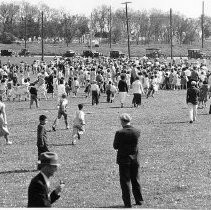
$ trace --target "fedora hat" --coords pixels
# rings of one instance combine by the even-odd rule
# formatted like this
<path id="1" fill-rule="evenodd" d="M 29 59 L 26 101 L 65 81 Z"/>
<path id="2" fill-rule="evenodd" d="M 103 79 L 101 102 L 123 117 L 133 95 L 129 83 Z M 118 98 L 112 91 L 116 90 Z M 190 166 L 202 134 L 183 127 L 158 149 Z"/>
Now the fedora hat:
<path id="1" fill-rule="evenodd" d="M 56 166 L 60 166 L 60 164 L 58 164 L 58 155 L 56 153 L 50 152 L 43 152 L 45 153 L 41 153 L 39 160 L 40 158 L 40 160 L 38 164 L 39 167 L 47 165 Z"/>

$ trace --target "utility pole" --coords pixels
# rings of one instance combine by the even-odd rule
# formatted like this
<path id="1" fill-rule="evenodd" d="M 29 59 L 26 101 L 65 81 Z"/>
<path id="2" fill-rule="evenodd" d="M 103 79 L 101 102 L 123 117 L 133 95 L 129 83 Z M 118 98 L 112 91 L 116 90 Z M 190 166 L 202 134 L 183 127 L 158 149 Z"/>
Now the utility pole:
<path id="1" fill-rule="evenodd" d="M 93 37 L 92 32 L 92 14 L 91 12 L 91 17 L 90 30 L 90 48 L 92 51 L 92 35 Z"/>
<path id="2" fill-rule="evenodd" d="M 170 39 L 171 53 L 171 61 L 173 58 L 173 35 L 172 22 L 172 7 L 170 10 Z"/>
<path id="3" fill-rule="evenodd" d="M 126 6 L 126 19 L 127 29 L 128 43 L 128 56 L 130 59 L 130 36 L 129 29 L 128 14 L 128 8 L 127 6 L 129 3 L 133 3 L 131 2 L 125 2 L 121 4 L 125 4 Z"/>
<path id="4" fill-rule="evenodd" d="M 25 36 L 24 40 L 25 44 L 25 48 L 26 50 L 26 46 L 27 36 L 27 27 L 26 18 L 26 14 L 25 17 L 24 27 L 25 31 Z"/>
<path id="5" fill-rule="evenodd" d="M 111 48 L 111 40 L 112 42 L 111 38 L 112 40 L 111 27 L 112 18 L 111 11 L 111 7 L 110 5 L 110 9 L 109 20 L 109 35 L 110 39 L 109 37 L 110 43 L 110 50 Z"/>
<path id="6" fill-rule="evenodd" d="M 202 49 L 204 46 L 204 0 L 202 3 L 202 9 L 201 22 L 201 27 L 202 33 L 201 37 L 202 41 Z"/>
<path id="7" fill-rule="evenodd" d="M 41 59 L 43 62 L 44 58 L 44 46 L 43 37 L 44 39 L 43 34 L 43 10 L 42 12 L 41 15 L 42 13 L 41 24 L 41 32 L 42 46 L 42 57 Z"/>

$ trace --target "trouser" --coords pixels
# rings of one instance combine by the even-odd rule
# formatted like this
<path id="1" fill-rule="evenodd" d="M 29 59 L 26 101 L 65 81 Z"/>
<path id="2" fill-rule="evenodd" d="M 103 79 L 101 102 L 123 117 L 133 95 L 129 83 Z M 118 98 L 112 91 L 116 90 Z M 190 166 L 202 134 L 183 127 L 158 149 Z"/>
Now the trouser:
<path id="1" fill-rule="evenodd" d="M 110 90 L 107 90 L 106 95 L 107 93 L 107 102 L 110 102 L 111 92 Z"/>
<path id="2" fill-rule="evenodd" d="M 57 125 L 57 120 L 61 118 L 63 115 L 64 117 L 64 119 L 66 127 L 68 127 L 67 114 L 66 112 L 62 111 L 58 111 L 58 115 L 53 124 L 53 127 L 56 127 Z"/>
<path id="3" fill-rule="evenodd" d="M 120 164 L 119 166 L 120 184 L 122 192 L 122 198 L 125 206 L 131 206 L 131 197 L 130 182 L 132 185 L 132 191 L 136 202 L 143 201 L 143 196 L 142 198 L 141 190 L 139 174 L 139 165 L 136 163 L 133 163 L 129 164 Z"/>
<path id="4" fill-rule="evenodd" d="M 32 94 L 31 93 L 30 106 L 31 109 L 31 105 L 32 107 L 34 100 L 36 104 L 36 107 L 38 107 L 38 99 L 36 95 Z"/>
<path id="5" fill-rule="evenodd" d="M 92 105 L 96 104 L 94 103 L 98 104 L 99 102 L 99 95 L 97 91 L 92 91 Z"/>
<path id="6" fill-rule="evenodd" d="M 195 121 L 197 116 L 197 111 L 198 105 L 197 104 L 195 105 L 191 103 L 188 103 L 189 115 L 190 121 Z"/>

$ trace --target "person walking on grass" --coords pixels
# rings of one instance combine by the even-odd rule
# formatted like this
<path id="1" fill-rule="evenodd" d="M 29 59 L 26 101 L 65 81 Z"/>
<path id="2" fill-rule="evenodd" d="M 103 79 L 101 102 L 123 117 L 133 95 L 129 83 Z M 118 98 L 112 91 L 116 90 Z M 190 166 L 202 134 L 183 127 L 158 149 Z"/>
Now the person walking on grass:
<path id="1" fill-rule="evenodd" d="M 126 79 L 126 77 L 123 73 L 120 77 L 121 78 L 118 84 L 119 95 L 120 97 L 121 108 L 125 107 L 124 106 L 124 105 L 128 91 L 128 86 L 125 79 Z"/>
<path id="2" fill-rule="evenodd" d="M 62 97 L 59 102 L 58 107 L 58 115 L 55 120 L 53 124 L 52 129 L 54 131 L 56 131 L 57 121 L 59 119 L 63 116 L 64 116 L 65 126 L 66 124 L 66 129 L 69 129 L 67 118 L 67 108 L 68 102 L 66 94 L 62 94 Z"/>
<path id="3" fill-rule="evenodd" d="M 85 115 L 83 111 L 83 104 L 78 104 L 78 109 L 75 114 L 75 117 L 73 121 L 73 126 L 72 141 L 72 145 L 75 145 L 77 141 L 78 140 L 80 139 L 82 134 L 85 132 L 85 127 L 84 129 L 85 123 Z"/>
<path id="4" fill-rule="evenodd" d="M 33 104 L 34 101 L 35 103 L 37 108 L 39 108 L 38 100 L 37 93 L 38 92 L 36 88 L 34 83 L 32 83 L 29 88 L 30 98 L 30 110 Z"/>
<path id="5" fill-rule="evenodd" d="M 92 101 L 92 105 L 96 104 L 97 106 L 99 104 L 100 90 L 99 86 L 98 86 L 96 81 L 94 81 L 96 80 L 92 81 L 91 87 Z"/>
<path id="6" fill-rule="evenodd" d="M 139 161 L 139 149 L 138 144 L 139 146 L 140 131 L 130 125 L 131 119 L 130 115 L 126 113 L 120 115 L 120 121 L 123 128 L 122 129 L 117 131 L 114 138 L 113 147 L 117 152 L 117 163 L 119 166 L 119 168 L 120 184 L 122 192 L 122 197 L 124 204 L 125 207 L 130 208 L 132 207 L 131 201 L 131 197 L 130 182 L 132 185 L 132 191 L 135 199 L 136 205 L 142 205 L 143 199 L 141 191 L 140 179 L 139 174 L 139 170 L 140 166 Z"/>
<path id="7" fill-rule="evenodd" d="M 4 136 L 3 137 L 5 138 L 6 142 L 7 145 L 11 145 L 12 144 L 12 140 L 11 142 L 8 137 L 9 133 L 7 126 L 7 118 L 5 109 L 5 105 L 2 101 L 2 95 L 0 95 L 0 137 Z"/>
<path id="8" fill-rule="evenodd" d="M 193 121 L 196 121 L 197 114 L 198 102 L 200 94 L 200 92 L 198 88 L 195 86 L 197 85 L 196 81 L 192 81 L 190 86 L 187 91 L 186 102 L 188 106 L 189 112 L 190 121 L 188 122 L 193 123 Z"/>
<path id="9" fill-rule="evenodd" d="M 61 182 L 51 193 L 50 190 L 50 177 L 52 177 L 57 170 L 57 169 L 60 165 L 58 163 L 58 157 L 56 153 L 49 152 L 45 152 L 40 155 L 40 163 L 38 164 L 38 168 L 40 168 L 40 172 L 32 179 L 28 188 L 28 207 L 38 208 L 43 207 L 51 207 L 54 202 L 60 198 L 60 194 L 64 186 Z"/>
<path id="10" fill-rule="evenodd" d="M 134 80 L 133 84 L 132 82 L 132 91 L 134 96 L 132 102 L 132 104 L 135 106 L 133 107 L 137 107 L 141 105 L 141 97 L 144 92 L 142 84 L 140 80 L 139 81 L 139 77 L 137 77 Z"/>
<path id="11" fill-rule="evenodd" d="M 47 132 L 45 126 L 47 122 L 47 117 L 44 115 L 40 115 L 39 120 L 39 124 L 37 128 L 37 140 L 38 156 L 38 161 L 40 161 L 40 155 L 45 152 L 49 152 L 47 137 Z"/>

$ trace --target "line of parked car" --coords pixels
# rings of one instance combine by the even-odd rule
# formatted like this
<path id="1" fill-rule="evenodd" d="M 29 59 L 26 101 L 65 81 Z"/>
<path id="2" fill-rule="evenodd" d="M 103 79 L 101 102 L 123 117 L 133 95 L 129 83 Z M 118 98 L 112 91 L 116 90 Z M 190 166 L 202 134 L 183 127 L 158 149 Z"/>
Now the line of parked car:
<path id="1" fill-rule="evenodd" d="M 99 52 L 95 51 L 88 49 L 90 50 L 85 50 L 79 55 L 74 52 L 75 51 L 70 50 L 66 51 L 62 56 L 66 58 L 69 58 L 77 56 L 88 57 L 96 58 L 102 56 L 103 56 L 103 54 Z M 208 56 L 199 49 L 188 49 L 188 56 L 186 56 L 190 59 L 192 58 L 197 59 L 201 59 L 205 58 L 210 59 L 210 56 Z M 25 49 L 21 49 L 20 52 L 17 53 L 11 50 L 1 50 L 1 56 L 31 56 L 31 53 L 27 50 L 29 49 L 23 48 Z M 147 48 L 146 51 L 146 57 L 151 58 L 157 58 L 166 57 L 161 51 L 161 49 L 157 48 Z M 110 50 L 110 58 L 115 58 L 113 59 L 120 58 L 124 58 L 125 56 L 125 54 L 120 51 L 116 50 L 112 50 L 111 52 Z"/>
<path id="2" fill-rule="evenodd" d="M 29 51 L 27 50 L 29 49 L 23 48 L 25 49 L 21 49 L 21 51 L 17 53 L 11 50 L 1 50 L 0 52 L 2 57 L 3 56 L 30 56 L 31 55 Z"/>
<path id="3" fill-rule="evenodd" d="M 103 56 L 103 54 L 99 52 L 90 50 L 84 50 L 80 56 L 85 57 L 90 57 L 94 58 L 98 57 Z M 120 51 L 110 51 L 110 57 L 113 58 L 118 58 L 123 57 L 126 55 Z M 73 51 L 70 50 L 66 51 L 63 55 L 63 57 L 67 57 L 68 58 L 76 56 L 76 53 Z"/>

